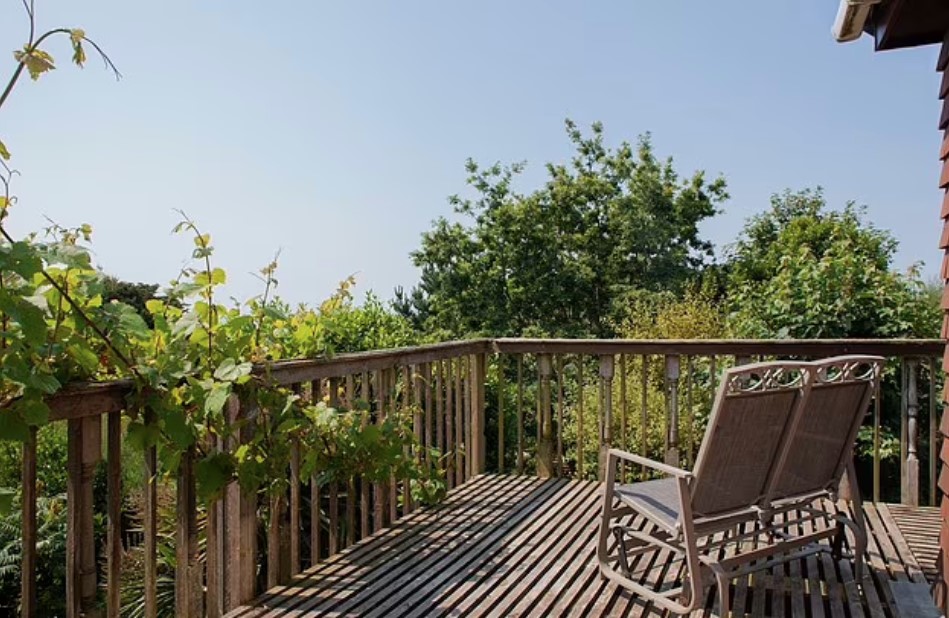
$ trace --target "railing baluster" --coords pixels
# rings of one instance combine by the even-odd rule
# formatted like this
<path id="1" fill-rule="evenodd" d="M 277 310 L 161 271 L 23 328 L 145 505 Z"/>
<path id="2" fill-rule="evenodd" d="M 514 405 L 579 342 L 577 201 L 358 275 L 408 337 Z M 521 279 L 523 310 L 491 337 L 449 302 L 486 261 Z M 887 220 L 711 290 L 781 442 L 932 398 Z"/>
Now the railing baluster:
<path id="1" fill-rule="evenodd" d="M 605 477 L 605 470 L 608 449 L 612 446 L 612 382 L 614 374 L 614 355 L 600 355 L 599 362 L 600 418 L 598 464 L 598 479 L 602 481 Z"/>
<path id="2" fill-rule="evenodd" d="M 503 474 L 505 469 L 505 429 L 504 398 L 504 369 L 503 356 L 497 355 L 497 381 L 498 403 L 497 411 L 498 419 L 498 473 Z"/>
<path id="3" fill-rule="evenodd" d="M 874 502 L 880 502 L 881 486 L 881 384 L 882 380 L 878 380 L 876 384 L 873 400 L 873 485 L 872 489 Z"/>
<path id="4" fill-rule="evenodd" d="M 523 407 L 524 392 L 523 375 L 523 355 L 519 354 L 517 358 L 517 443 L 516 470 L 519 475 L 524 473 L 524 457 L 525 453 L 524 432 L 525 434 Z"/>
<path id="5" fill-rule="evenodd" d="M 356 492 L 356 479 L 354 475 L 350 475 L 347 480 L 346 495 L 346 527 L 345 534 L 343 538 L 343 549 L 356 542 Z"/>
<path id="6" fill-rule="evenodd" d="M 577 355 L 576 360 L 578 371 L 578 382 L 577 393 L 578 401 L 577 424 L 577 478 L 581 479 L 584 478 L 583 470 L 584 466 L 584 442 L 585 438 L 584 429 L 584 381 L 583 370 L 584 360 L 582 355 Z"/>
<path id="7" fill-rule="evenodd" d="M 371 534 L 370 521 L 370 484 L 366 478 L 360 478 L 360 538 L 365 538 Z M 360 397 L 366 407 L 361 416 L 361 426 L 364 431 L 370 422 L 372 398 L 370 388 L 370 373 L 367 371 L 361 375 Z"/>
<path id="8" fill-rule="evenodd" d="M 624 353 L 620 355 L 620 438 L 619 445 L 622 450 L 629 451 L 628 440 L 628 434 L 627 411 L 628 406 L 627 391 L 627 355 Z M 626 482 L 626 466 L 625 462 L 620 462 L 619 473 L 620 482 Z"/>
<path id="9" fill-rule="evenodd" d="M 907 413 L 906 418 L 907 428 L 906 471 L 903 477 L 902 503 L 914 506 L 919 506 L 919 462 L 917 449 L 918 445 L 918 404 L 917 377 L 918 359 L 912 358 L 906 360 L 905 364 L 907 380 L 906 385 L 906 407 Z"/>
<path id="10" fill-rule="evenodd" d="M 284 527 L 285 495 L 275 493 L 268 496 L 269 506 L 269 518 L 267 536 L 267 587 L 271 588 L 288 580 L 288 574 L 282 570 L 283 554 L 281 545 L 281 531 Z"/>
<path id="11" fill-rule="evenodd" d="M 539 354 L 537 358 L 539 380 L 537 402 L 538 441 L 537 454 L 537 475 L 541 478 L 550 478 L 554 476 L 554 448 L 551 421 L 551 388 L 550 384 L 552 365 L 551 357 L 547 354 Z"/>
<path id="12" fill-rule="evenodd" d="M 455 486 L 456 454 L 457 445 L 455 442 L 455 397 L 453 359 L 450 358 L 445 360 L 445 395 L 446 399 L 445 403 L 446 445 L 446 475 L 447 487 L 450 489 Z"/>
<path id="13" fill-rule="evenodd" d="M 708 403 L 710 409 L 716 395 L 717 387 L 717 356 L 711 355 L 709 362 L 710 392 L 710 398 Z"/>
<path id="14" fill-rule="evenodd" d="M 564 476 L 563 426 L 564 422 L 565 395 L 564 382 L 564 364 L 562 355 L 557 355 L 557 381 L 558 391 L 557 414 L 557 438 L 556 455 L 557 461 L 556 468 L 558 477 Z"/>
<path id="15" fill-rule="evenodd" d="M 472 416 L 472 393 L 471 368 L 470 357 L 464 356 L 462 360 L 464 368 L 462 378 L 464 392 L 463 399 L 463 408 L 462 421 L 464 425 L 464 452 L 465 454 L 464 477 L 465 482 L 472 477 L 472 465 L 473 453 L 471 420 Z"/>
<path id="16" fill-rule="evenodd" d="M 356 505 L 355 498 L 355 477 L 350 475 L 346 482 L 345 510 L 346 514 L 346 526 L 343 534 L 341 534 L 341 548 L 345 548 L 355 542 L 355 509 Z M 356 414 L 355 395 L 355 379 L 353 374 L 347 374 L 345 377 L 345 394 L 346 400 L 345 409 L 352 413 Z"/>
<path id="17" fill-rule="evenodd" d="M 290 577 L 294 576 L 301 571 L 300 556 L 300 535 L 301 523 L 300 466 L 300 444 L 295 438 L 291 444 L 290 475 L 290 518 L 289 543 Z"/>
<path id="18" fill-rule="evenodd" d="M 539 460 L 539 455 L 542 442 L 542 389 L 541 366 L 540 355 L 534 355 L 537 373 L 537 386 L 535 391 L 534 404 L 534 416 L 536 437 L 535 448 L 538 454 L 536 463 L 537 469 L 535 472 L 539 471 L 541 464 Z"/>
<path id="19" fill-rule="evenodd" d="M 642 451 L 640 454 L 645 457 L 649 457 L 648 446 L 648 356 L 644 354 L 641 357 L 642 364 L 641 371 L 641 441 Z M 641 466 L 641 479 L 647 479 L 647 472 L 645 466 Z"/>
<path id="20" fill-rule="evenodd" d="M 905 481 L 907 474 L 907 441 L 908 419 L 908 403 L 907 399 L 908 393 L 906 359 L 901 357 L 900 362 L 900 464 L 901 492 L 901 500 L 903 500 Z"/>
<path id="21" fill-rule="evenodd" d="M 144 612 L 145 618 L 156 618 L 157 614 L 157 448 L 149 445 L 144 452 L 144 476 L 145 504 L 143 516 L 144 544 Z M 154 414 L 151 409 L 146 409 L 144 415 L 146 424 L 152 424 L 154 420 Z M 230 609 L 226 604 L 224 610 Z"/>
<path id="22" fill-rule="evenodd" d="M 424 440 L 420 439 L 420 443 L 425 445 L 426 452 L 424 454 L 427 461 L 430 457 L 430 449 L 434 446 L 433 405 L 432 376 L 432 370 L 431 363 L 424 363 L 421 367 L 421 386 L 424 390 Z"/>
<path id="23" fill-rule="evenodd" d="M 107 563 L 107 617 L 118 618 L 120 609 L 122 543 L 121 538 L 121 411 L 108 413 L 107 442 L 107 542 L 108 546 Z"/>
<path id="24" fill-rule="evenodd" d="M 937 482 L 938 459 L 937 450 L 938 426 L 936 400 L 936 376 L 938 376 L 935 357 L 928 357 L 928 363 L 929 375 L 928 406 L 929 432 L 929 505 L 934 506 L 938 505 Z"/>
<path id="25" fill-rule="evenodd" d="M 693 395 L 694 373 L 694 357 L 689 354 L 686 358 L 687 371 L 686 392 L 686 404 L 687 408 L 686 413 L 688 450 L 684 459 L 687 465 L 691 467 L 694 462 L 695 450 L 694 437 L 694 404 Z"/>
<path id="26" fill-rule="evenodd" d="M 340 531 L 339 526 L 339 486 L 338 481 L 334 479 L 328 483 L 329 503 L 328 501 L 329 517 L 329 527 L 328 546 L 329 556 L 335 555 L 340 549 L 339 535 Z M 329 380 L 329 398 L 328 403 L 329 407 L 338 410 L 340 404 L 339 397 L 339 378 L 332 376 Z"/>
<path id="27" fill-rule="evenodd" d="M 388 399 L 389 369 L 380 369 L 375 371 L 375 397 L 376 401 L 375 414 L 375 421 L 378 426 L 384 422 L 386 415 L 386 406 Z M 373 523 L 374 531 L 381 530 L 384 526 L 384 518 L 387 489 L 382 482 L 376 482 L 373 486 L 374 501 L 373 508 Z"/>
<path id="28" fill-rule="evenodd" d="M 406 405 L 412 416 L 413 424 L 413 432 L 421 445 L 423 442 L 422 429 L 421 402 L 423 397 L 420 391 L 418 367 L 414 366 L 407 368 L 407 378 Z M 403 486 L 403 514 L 411 513 L 414 509 L 411 492 L 411 479 L 405 478 Z M 421 457 L 417 445 L 412 455 L 418 464 Z"/>
<path id="29" fill-rule="evenodd" d="M 455 486 L 461 485 L 464 482 L 465 450 L 463 426 L 464 408 L 463 381 L 463 357 L 459 357 L 454 360 L 456 365 L 454 377 L 455 381 L 454 393 L 455 403 Z"/>
<path id="30" fill-rule="evenodd" d="M 347 374 L 344 379 L 345 389 L 345 403 L 342 407 L 347 410 L 355 410 L 355 385 L 354 376 L 351 374 Z"/>
<path id="31" fill-rule="evenodd" d="M 27 439 L 22 446 L 22 468 L 21 472 L 22 494 L 21 515 L 22 519 L 21 550 L 22 554 L 21 571 L 21 614 L 24 618 L 37 616 L 37 587 L 36 582 L 37 546 L 37 429 L 31 426 Z"/>
<path id="32" fill-rule="evenodd" d="M 678 466 L 680 458 L 679 447 L 678 381 L 680 376 L 680 358 L 676 355 L 666 355 L 665 360 L 665 383 L 667 434 L 666 439 L 665 462 L 670 465 Z"/>
<path id="33" fill-rule="evenodd" d="M 318 471 L 314 471 L 314 473 L 310 480 L 310 510 L 311 532 L 311 566 L 318 564 L 322 558 L 322 530 L 321 485 L 318 480 Z M 322 386 L 322 380 L 313 380 L 311 383 L 311 401 L 314 405 L 319 402 L 321 398 Z"/>
<path id="34" fill-rule="evenodd" d="M 434 385 L 435 417 L 435 440 L 434 445 L 438 450 L 440 459 L 436 464 L 440 466 L 444 464 L 444 457 L 446 449 L 444 430 L 445 425 L 444 420 L 444 360 L 435 360 Z"/>
<path id="35" fill-rule="evenodd" d="M 387 370 L 388 379 L 384 380 L 388 404 L 386 415 L 396 418 L 399 416 L 398 383 L 399 377 L 398 368 L 393 367 Z M 384 499 L 386 507 L 386 516 L 390 526 L 398 517 L 398 480 L 393 473 L 389 479 L 387 487 L 387 494 Z M 405 388 L 408 388 L 408 377 L 404 378 Z"/>

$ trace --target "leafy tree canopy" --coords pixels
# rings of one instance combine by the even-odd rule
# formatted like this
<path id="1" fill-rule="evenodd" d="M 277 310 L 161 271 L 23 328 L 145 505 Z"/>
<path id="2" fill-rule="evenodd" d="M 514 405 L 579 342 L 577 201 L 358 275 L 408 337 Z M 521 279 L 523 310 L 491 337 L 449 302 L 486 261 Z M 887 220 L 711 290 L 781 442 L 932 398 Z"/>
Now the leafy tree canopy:
<path id="1" fill-rule="evenodd" d="M 614 149 L 605 144 L 603 126 L 596 122 L 586 134 L 568 119 L 565 129 L 575 151 L 569 163 L 547 163 L 545 185 L 524 195 L 512 186 L 525 164 L 481 166 L 469 159 L 466 167 L 473 198 L 454 196 L 449 200 L 462 221 L 437 220 L 430 231 L 423 234 L 421 248 L 411 256 L 422 272 L 419 286 L 407 294 L 397 289 L 396 308 L 427 331 L 445 336 L 492 335 L 612 336 L 615 315 L 627 294 L 636 290 L 677 289 L 712 258 L 712 245 L 699 234 L 698 224 L 715 214 L 727 195 L 724 179 L 707 180 L 703 171 L 684 178 L 674 168 L 672 159 L 661 160 L 656 157 L 648 134 L 640 137 L 635 146 L 625 141 Z"/>
<path id="2" fill-rule="evenodd" d="M 937 296 L 921 279 L 918 265 L 904 273 L 893 272 L 891 265 L 898 243 L 888 232 L 878 229 L 865 219 L 865 210 L 850 202 L 840 211 L 829 210 L 820 188 L 772 196 L 771 210 L 750 219 L 729 253 L 727 295 L 732 312 L 729 320 L 733 333 L 740 337 L 844 338 L 937 337 L 940 320 Z"/>
<path id="3" fill-rule="evenodd" d="M 112 276 L 105 276 L 102 281 L 103 287 L 103 300 L 107 302 L 115 300 L 130 306 L 135 309 L 148 325 L 152 326 L 151 316 L 146 307 L 147 301 L 158 298 L 159 294 L 159 284 L 135 283 L 120 280 Z"/>

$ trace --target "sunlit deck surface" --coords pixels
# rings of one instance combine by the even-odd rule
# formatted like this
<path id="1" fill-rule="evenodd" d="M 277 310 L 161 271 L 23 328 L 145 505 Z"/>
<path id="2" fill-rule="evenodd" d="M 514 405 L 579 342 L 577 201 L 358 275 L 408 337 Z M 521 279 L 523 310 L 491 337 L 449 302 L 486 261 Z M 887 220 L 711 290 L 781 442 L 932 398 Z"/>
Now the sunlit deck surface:
<path id="1" fill-rule="evenodd" d="M 484 475 L 456 489 L 440 507 L 418 511 L 297 577 L 290 586 L 275 588 L 258 600 L 255 607 L 236 609 L 234 616 L 348 615 L 357 616 L 668 616 L 599 577 L 594 554 L 600 509 L 600 484 L 586 481 L 544 480 L 528 477 Z M 927 584 L 925 569 L 932 569 L 937 544 L 938 510 L 867 504 L 866 511 L 870 536 L 868 552 L 869 582 L 860 592 L 848 561 L 835 562 L 828 554 L 815 555 L 732 581 L 734 615 L 790 617 L 921 616 L 906 604 L 906 595 L 925 593 Z M 681 563 L 662 552 L 645 556 L 635 568 L 649 584 L 668 584 L 681 575 Z M 694 616 L 717 616 L 713 587 L 703 610 Z"/>

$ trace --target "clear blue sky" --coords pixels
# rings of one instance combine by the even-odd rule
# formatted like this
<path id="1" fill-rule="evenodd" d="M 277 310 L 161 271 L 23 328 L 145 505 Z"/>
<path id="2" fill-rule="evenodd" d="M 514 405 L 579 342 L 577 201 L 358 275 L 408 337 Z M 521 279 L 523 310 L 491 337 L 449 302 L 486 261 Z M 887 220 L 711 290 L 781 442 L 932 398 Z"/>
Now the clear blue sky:
<path id="1" fill-rule="evenodd" d="M 683 173 L 699 169 L 726 176 L 732 198 L 704 231 L 719 247 L 733 240 L 746 217 L 767 207 L 771 192 L 822 184 L 833 206 L 850 199 L 867 204 L 874 223 L 892 231 L 901 244 L 897 267 L 925 260 L 927 276 L 938 272 L 939 149 L 936 48 L 873 54 L 870 39 L 840 46 L 830 36 L 837 0 L 579 2 L 563 0 L 483 0 L 479 2 L 253 2 L 242 0 L 167 0 L 160 2 L 37 0 L 40 23 L 82 27 L 108 50 L 125 76 L 118 84 L 92 60 L 84 72 L 65 65 L 69 54 L 63 42 L 51 48 L 61 67 L 37 84 L 24 80 L 0 115 L 0 132 L 22 173 L 13 228 L 20 233 L 42 226 L 44 214 L 64 224 L 92 223 L 97 259 L 106 270 L 128 280 L 165 282 L 175 275 L 190 250 L 190 241 L 169 235 L 181 207 L 216 238 L 218 262 L 232 275 L 229 291 L 241 298 L 256 293 L 258 284 L 250 275 L 282 247 L 281 292 L 289 301 L 319 302 L 344 276 L 357 271 L 361 289 L 373 288 L 382 296 L 417 279 L 409 254 L 433 219 L 450 211 L 445 196 L 463 190 L 465 158 L 530 162 L 523 187 L 541 182 L 544 162 L 569 155 L 562 120 L 602 121 L 614 143 L 651 130 L 658 153 L 673 156 Z M 8 51 L 23 44 L 26 23 L 18 0 L 1 0 L 0 40 Z M 12 57 L 4 54 L 0 75 L 13 68 Z"/>

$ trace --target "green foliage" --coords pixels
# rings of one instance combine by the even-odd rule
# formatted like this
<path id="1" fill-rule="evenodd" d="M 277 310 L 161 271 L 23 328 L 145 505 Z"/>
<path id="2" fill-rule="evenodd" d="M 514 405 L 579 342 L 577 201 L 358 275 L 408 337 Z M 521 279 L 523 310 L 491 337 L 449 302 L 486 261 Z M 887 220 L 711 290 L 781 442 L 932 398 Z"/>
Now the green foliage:
<path id="1" fill-rule="evenodd" d="M 41 428 L 37 434 L 37 482 L 40 495 L 53 496 L 65 493 L 67 488 L 67 441 L 65 423 L 52 423 Z M 10 441 L 0 441 L 0 487 L 20 487 L 21 477 L 22 443 Z"/>
<path id="2" fill-rule="evenodd" d="M 523 165 L 481 167 L 473 161 L 467 162 L 468 183 L 476 195 L 472 199 L 454 196 L 449 200 L 457 214 L 469 220 L 471 225 L 440 219 L 422 238 L 421 248 L 412 257 L 422 272 L 420 286 L 408 294 L 398 293 L 397 308 L 431 333 L 504 335 L 539 334 L 566 336 L 612 336 L 611 322 L 626 293 L 638 289 L 674 289 L 690 279 L 711 255 L 711 245 L 700 237 L 698 224 L 716 213 L 718 204 L 727 197 L 724 180 L 707 181 L 701 171 L 682 180 L 670 160 L 658 160 L 647 134 L 634 146 L 625 142 L 615 149 L 606 146 L 602 126 L 597 122 L 586 136 L 568 119 L 565 128 L 576 153 L 567 164 L 548 164 L 546 185 L 528 194 L 520 194 L 512 186 Z"/>
<path id="3" fill-rule="evenodd" d="M 39 497 L 37 501 L 37 574 L 38 606 L 40 615 L 65 615 L 66 543 L 66 495 L 62 494 L 49 497 Z M 21 524 L 18 512 L 0 516 L 0 614 L 16 615 L 18 611 L 22 552 Z"/>
<path id="4" fill-rule="evenodd" d="M 667 422 L 665 368 L 664 357 L 628 357 L 626 364 L 616 363 L 612 397 L 614 408 L 612 433 L 615 444 L 662 462 L 665 457 L 666 440 L 669 430 Z M 726 315 L 709 290 L 688 287 L 681 297 L 669 292 L 642 293 L 631 299 L 624 321 L 618 326 L 618 336 L 628 339 L 721 339 L 726 334 Z M 714 395 L 712 367 L 709 358 L 699 357 L 692 360 L 691 406 L 683 383 L 678 393 L 678 429 L 680 453 L 683 462 L 691 462 L 703 434 Z M 565 441 L 574 445 L 582 436 L 584 448 L 584 468 L 589 478 L 596 478 L 599 434 L 595 424 L 589 425 L 580 437 L 575 415 L 569 415 L 565 423 Z M 599 407 L 597 386 L 588 383 L 583 392 L 586 410 L 596 411 Z M 687 360 L 681 358 L 681 375 L 688 373 Z M 567 451 L 567 458 L 577 458 L 578 450 L 574 447 Z M 714 371 L 719 372 L 725 367 L 725 359 L 721 359 Z M 622 409 L 624 381 L 626 385 L 626 410 Z M 586 375 L 596 375 L 593 367 Z M 645 414 L 641 405 L 645 400 Z"/>
<path id="5" fill-rule="evenodd" d="M 726 315 L 723 309 L 711 291 L 690 286 L 679 296 L 669 291 L 657 292 L 642 292 L 626 296 L 627 303 L 623 311 L 623 318 L 617 329 L 618 336 L 627 339 L 715 339 L 724 338 L 726 331 Z"/>
<path id="6" fill-rule="evenodd" d="M 159 298 L 159 284 L 134 283 L 123 281 L 111 276 L 105 276 L 103 280 L 103 297 L 106 302 L 115 301 L 131 307 L 144 319 L 147 325 L 152 326 L 151 315 L 148 311 L 146 305 L 148 301 Z"/>
<path id="7" fill-rule="evenodd" d="M 368 404 L 360 402 L 357 410 L 339 411 L 321 402 L 316 405 L 307 407 L 305 413 L 312 425 L 306 440 L 301 473 L 303 477 L 315 476 L 320 483 L 340 482 L 356 476 L 371 482 L 384 482 L 393 477 L 411 479 L 415 497 L 425 502 L 434 502 L 442 496 L 445 486 L 435 465 L 419 465 L 422 460 L 428 464 L 440 460 L 438 450 L 425 450 L 419 443 L 412 429 L 413 410 L 401 409 L 387 416 L 382 423 L 370 423 Z"/>
<path id="8" fill-rule="evenodd" d="M 733 312 L 729 320 L 734 334 L 739 337 L 782 338 L 885 338 L 938 336 L 940 313 L 937 300 L 929 287 L 922 283 L 917 266 L 902 274 L 890 270 L 897 243 L 890 234 L 865 221 L 862 210 L 848 203 L 842 211 L 828 211 L 820 189 L 774 196 L 769 211 L 750 220 L 731 253 L 728 296 Z"/>
<path id="9" fill-rule="evenodd" d="M 116 355 L 121 353 L 93 335 L 94 329 L 109 331 L 122 327 L 122 305 L 102 302 L 102 278 L 93 270 L 87 248 L 82 244 L 90 238 L 88 228 L 67 229 L 52 225 L 41 240 L 34 238 L 23 241 L 0 242 L 0 385 L 0 439 L 25 440 L 29 427 L 43 425 L 50 412 L 42 400 L 68 382 L 116 376 Z"/>

